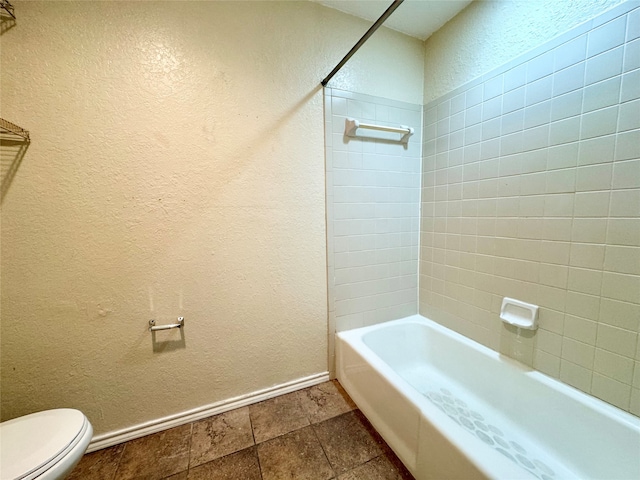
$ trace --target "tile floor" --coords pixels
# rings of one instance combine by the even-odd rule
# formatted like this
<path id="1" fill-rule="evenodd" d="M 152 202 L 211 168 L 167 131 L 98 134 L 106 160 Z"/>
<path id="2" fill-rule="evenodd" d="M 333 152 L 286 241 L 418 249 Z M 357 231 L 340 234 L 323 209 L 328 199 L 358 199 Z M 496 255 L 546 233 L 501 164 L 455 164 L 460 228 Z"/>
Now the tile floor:
<path id="1" fill-rule="evenodd" d="M 85 455 L 67 480 L 126 480 L 130 479 L 213 480 L 412 480 L 413 478 L 355 405 L 337 381 L 330 381 L 325 383 L 141 438 Z"/>

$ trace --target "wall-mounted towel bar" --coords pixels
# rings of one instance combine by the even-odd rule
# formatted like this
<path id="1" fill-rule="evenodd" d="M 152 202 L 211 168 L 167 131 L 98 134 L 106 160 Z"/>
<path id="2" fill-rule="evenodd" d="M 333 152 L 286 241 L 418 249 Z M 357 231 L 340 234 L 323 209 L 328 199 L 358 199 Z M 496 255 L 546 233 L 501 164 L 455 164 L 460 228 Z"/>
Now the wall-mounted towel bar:
<path id="1" fill-rule="evenodd" d="M 364 123 L 360 123 L 359 121 L 352 118 L 346 118 L 345 123 L 345 135 L 351 137 L 355 137 L 357 129 L 365 129 L 381 131 L 401 134 L 403 136 L 398 140 L 403 143 L 408 142 L 409 137 L 414 134 L 414 129 L 406 126 L 394 127 L 384 126 Z"/>
<path id="2" fill-rule="evenodd" d="M 149 330 L 153 332 L 154 331 L 164 330 L 176 328 L 183 328 L 184 326 L 184 317 L 178 317 L 178 323 L 174 324 L 159 325 L 157 326 L 156 327 L 155 320 L 150 320 L 149 323 Z"/>

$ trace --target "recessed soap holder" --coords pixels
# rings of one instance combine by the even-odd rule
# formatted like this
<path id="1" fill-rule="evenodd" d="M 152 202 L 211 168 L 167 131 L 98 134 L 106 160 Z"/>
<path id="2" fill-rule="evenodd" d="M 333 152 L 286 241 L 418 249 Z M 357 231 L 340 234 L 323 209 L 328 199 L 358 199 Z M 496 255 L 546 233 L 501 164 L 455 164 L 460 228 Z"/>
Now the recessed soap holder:
<path id="1" fill-rule="evenodd" d="M 512 298 L 505 297 L 503 300 L 500 313 L 500 317 L 504 323 L 508 323 L 517 327 L 525 329 L 533 330 L 537 329 L 538 312 L 539 306 L 520 301 Z"/>

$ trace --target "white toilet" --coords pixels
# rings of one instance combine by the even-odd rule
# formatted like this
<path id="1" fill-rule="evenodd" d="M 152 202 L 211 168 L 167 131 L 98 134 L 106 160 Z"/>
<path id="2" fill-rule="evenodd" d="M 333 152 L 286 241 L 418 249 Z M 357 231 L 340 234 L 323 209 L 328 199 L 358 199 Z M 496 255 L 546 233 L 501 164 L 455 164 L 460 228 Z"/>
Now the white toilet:
<path id="1" fill-rule="evenodd" d="M 91 424 L 82 412 L 72 409 L 54 409 L 28 415 L 0 423 L 0 480 L 55 480 L 64 478 L 82 458 L 91 440 L 93 432 Z"/>

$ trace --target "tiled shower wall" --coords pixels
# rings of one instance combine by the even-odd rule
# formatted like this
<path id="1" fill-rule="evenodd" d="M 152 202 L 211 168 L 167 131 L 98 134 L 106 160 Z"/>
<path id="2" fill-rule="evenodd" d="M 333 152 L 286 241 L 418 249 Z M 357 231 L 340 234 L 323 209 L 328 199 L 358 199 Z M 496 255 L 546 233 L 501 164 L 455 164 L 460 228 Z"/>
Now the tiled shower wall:
<path id="1" fill-rule="evenodd" d="M 422 120 L 422 106 L 327 88 L 325 92 L 327 195 L 327 227 L 330 333 L 329 338 L 333 340 L 333 332 L 398 318 L 417 313 L 418 307 L 418 254 Z M 355 138 L 345 136 L 345 120 L 349 116 L 362 122 L 397 127 L 404 125 L 413 127 L 415 132 L 406 145 L 399 141 L 401 135 L 361 130 Z"/>
<path id="2" fill-rule="evenodd" d="M 420 276 L 420 312 L 486 345 L 630 412 L 640 415 L 640 162 L 640 8 L 629 2 L 565 34 L 546 45 L 424 106 L 424 129 Z M 501 301 L 506 296 L 540 305 L 540 328 L 534 333 L 505 326 L 498 318 Z"/>

